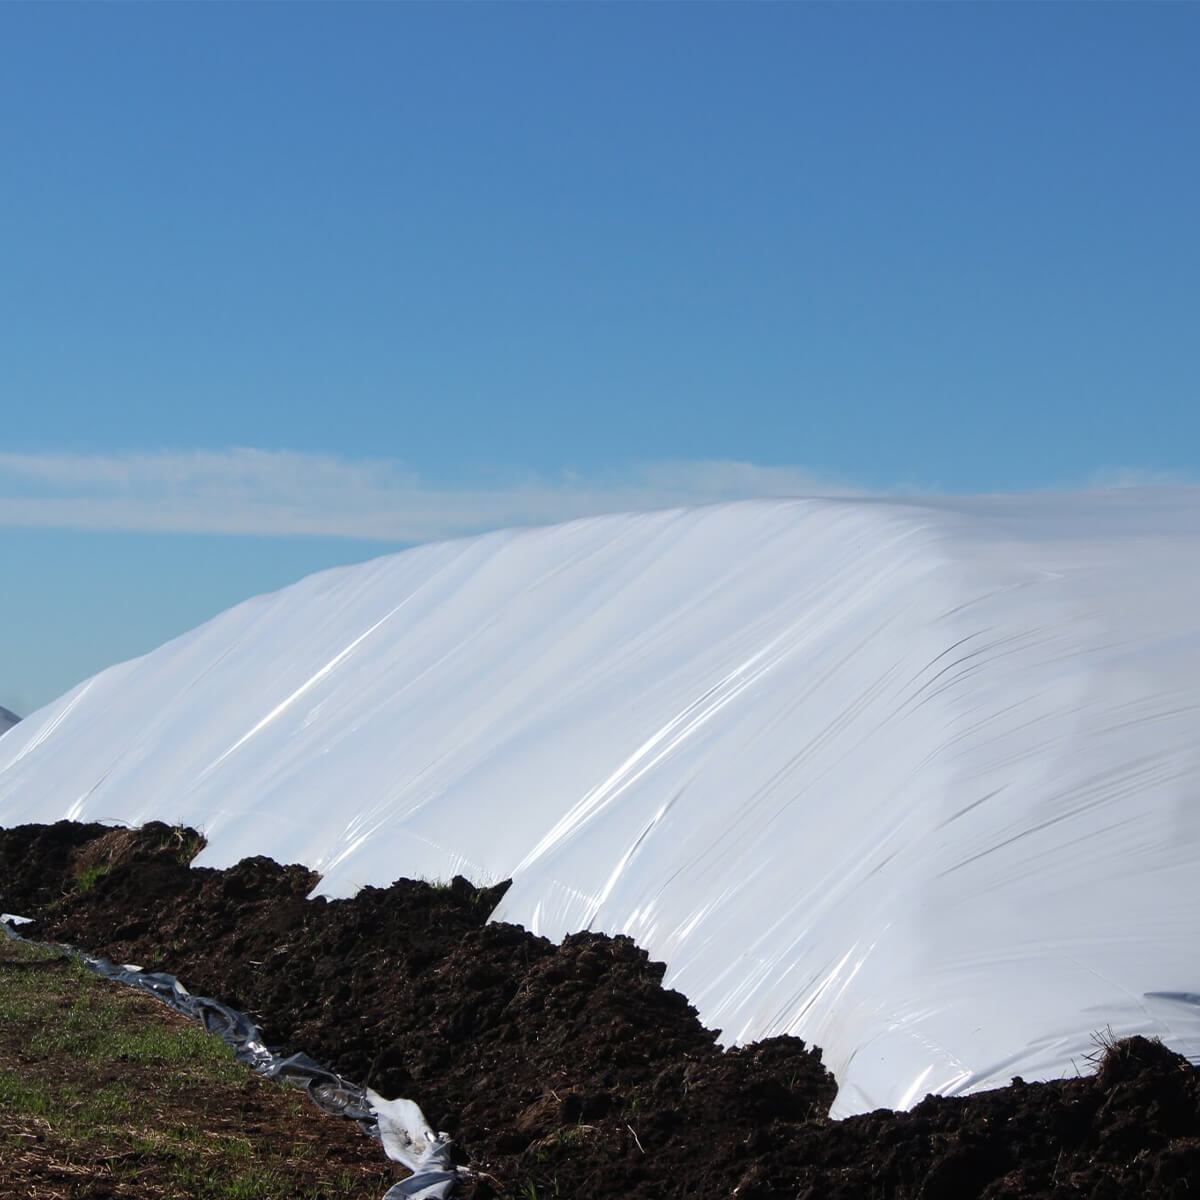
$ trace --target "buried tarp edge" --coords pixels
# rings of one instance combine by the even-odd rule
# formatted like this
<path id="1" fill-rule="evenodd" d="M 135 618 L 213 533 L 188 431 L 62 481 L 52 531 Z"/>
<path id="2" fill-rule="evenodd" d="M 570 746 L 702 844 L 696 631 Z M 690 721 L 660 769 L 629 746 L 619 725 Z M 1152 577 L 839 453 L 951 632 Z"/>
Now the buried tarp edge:
<path id="1" fill-rule="evenodd" d="M 354 1120 L 366 1134 L 379 1138 L 388 1157 L 408 1168 L 413 1175 L 390 1188 L 381 1200 L 445 1200 L 455 1194 L 460 1170 L 452 1163 L 452 1145 L 447 1135 L 431 1130 L 418 1104 L 408 1099 L 387 1100 L 368 1088 L 364 1088 L 323 1067 L 303 1052 L 280 1058 L 262 1042 L 258 1028 L 247 1016 L 212 998 L 192 995 L 172 974 L 145 971 L 133 964 L 118 965 L 63 944 L 32 942 L 77 959 L 96 974 L 153 996 L 178 1012 L 201 1023 L 210 1035 L 216 1036 L 231 1047 L 237 1060 L 259 1074 L 302 1089 L 322 1112 Z M 27 918 L 1 913 L 0 928 L 11 940 L 30 941 L 16 932 L 16 926 L 30 923 Z"/>

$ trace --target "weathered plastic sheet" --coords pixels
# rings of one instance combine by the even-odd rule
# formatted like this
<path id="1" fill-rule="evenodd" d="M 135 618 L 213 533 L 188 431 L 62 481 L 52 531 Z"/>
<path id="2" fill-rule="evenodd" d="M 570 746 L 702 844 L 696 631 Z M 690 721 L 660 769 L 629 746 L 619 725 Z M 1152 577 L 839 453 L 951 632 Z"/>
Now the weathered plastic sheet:
<path id="1" fill-rule="evenodd" d="M 257 1025 L 245 1015 L 211 998 L 193 995 L 171 974 L 146 972 L 134 964 L 119 965 L 67 946 L 54 946 L 62 954 L 76 958 L 101 977 L 130 986 L 154 996 L 178 1012 L 201 1023 L 207 1032 L 229 1045 L 238 1061 L 257 1073 L 304 1090 L 316 1107 L 329 1114 L 354 1120 L 365 1133 L 380 1140 L 387 1157 L 406 1166 L 413 1174 L 387 1190 L 382 1199 L 446 1200 L 455 1194 L 460 1176 L 452 1161 L 451 1143 L 444 1134 L 434 1134 L 417 1103 L 407 1099 L 387 1100 L 372 1090 L 350 1082 L 301 1053 L 280 1057 L 263 1044 Z M 0 932 L 23 941 L 14 928 L 30 923 L 31 919 L 0 913 Z"/>
<path id="2" fill-rule="evenodd" d="M 333 897 L 404 876 L 515 881 L 495 915 L 553 937 L 584 927 L 635 936 L 730 1044 L 788 1031 L 821 1046 L 841 1085 L 835 1114 L 911 1105 L 927 1092 L 955 1093 L 1075 1072 L 1097 1029 L 1153 1035 L 1200 1059 L 1200 966 L 1200 488 L 940 500 L 755 502 L 604 518 L 433 545 L 318 576 L 239 606 L 141 659 L 113 667 L 14 727 L 0 741 L 0 824 L 70 818 L 187 821 L 209 836 L 200 862 L 219 867 L 256 852 L 313 866 Z"/>

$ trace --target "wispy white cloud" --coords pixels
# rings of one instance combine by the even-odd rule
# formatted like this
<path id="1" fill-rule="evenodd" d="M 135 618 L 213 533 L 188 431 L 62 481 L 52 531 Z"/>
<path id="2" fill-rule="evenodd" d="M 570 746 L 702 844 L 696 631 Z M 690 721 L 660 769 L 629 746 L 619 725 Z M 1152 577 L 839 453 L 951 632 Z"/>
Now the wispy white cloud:
<path id="1" fill-rule="evenodd" d="M 767 467 L 732 461 L 658 462 L 590 476 L 566 472 L 553 477 L 527 477 L 469 489 L 428 483 L 397 462 L 234 447 L 229 450 L 110 454 L 0 453 L 0 525 L 129 531 L 338 536 L 416 542 L 513 525 L 545 523 L 608 512 L 668 507 L 740 498 L 864 494 L 845 482 L 798 467 Z"/>
<path id="2" fill-rule="evenodd" d="M 1094 488 L 1153 488 L 1186 486 L 1195 482 L 1194 477 L 1183 471 L 1149 469 L 1130 467 L 1115 467 L 1097 470 L 1088 477 L 1087 486 Z"/>

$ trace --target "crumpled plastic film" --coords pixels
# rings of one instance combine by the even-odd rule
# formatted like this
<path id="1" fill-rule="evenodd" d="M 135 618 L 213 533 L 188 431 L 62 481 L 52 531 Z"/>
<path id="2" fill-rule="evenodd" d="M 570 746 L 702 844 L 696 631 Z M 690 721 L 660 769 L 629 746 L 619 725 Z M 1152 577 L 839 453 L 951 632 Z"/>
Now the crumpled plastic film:
<path id="1" fill-rule="evenodd" d="M 257 1073 L 305 1090 L 313 1104 L 326 1113 L 354 1120 L 365 1133 L 380 1140 L 386 1155 L 414 1173 L 389 1189 L 381 1200 L 410 1197 L 416 1200 L 443 1200 L 454 1195 L 460 1176 L 452 1160 L 451 1144 L 446 1135 L 431 1131 L 418 1104 L 408 1099 L 387 1100 L 323 1067 L 302 1052 L 280 1058 L 262 1043 L 257 1026 L 247 1016 L 211 998 L 193 995 L 171 974 L 146 972 L 134 964 L 120 964 L 57 943 L 47 947 L 79 960 L 96 974 L 150 994 L 182 1014 L 202 1023 L 206 1031 L 231 1047 L 237 1060 Z M 31 919 L 0 913 L 0 927 L 12 940 L 27 941 L 14 928 Z"/>
<path id="2" fill-rule="evenodd" d="M 367 1089 L 367 1098 L 378 1124 L 379 1133 L 388 1157 L 405 1165 L 414 1173 L 409 1178 L 395 1185 L 385 1194 L 383 1200 L 397 1200 L 401 1197 L 412 1197 L 418 1200 L 433 1200 L 446 1194 L 445 1188 L 453 1189 L 457 1176 L 449 1156 L 449 1148 L 442 1135 L 434 1133 L 428 1125 L 418 1105 L 407 1099 L 386 1100 L 372 1089 Z"/>

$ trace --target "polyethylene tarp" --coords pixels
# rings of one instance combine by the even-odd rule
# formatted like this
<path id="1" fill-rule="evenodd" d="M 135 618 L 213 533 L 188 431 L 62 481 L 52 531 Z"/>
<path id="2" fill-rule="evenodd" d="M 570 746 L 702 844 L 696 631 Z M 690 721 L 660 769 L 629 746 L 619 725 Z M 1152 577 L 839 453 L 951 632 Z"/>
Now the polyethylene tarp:
<path id="1" fill-rule="evenodd" d="M 0 825 L 69 818 L 187 821 L 209 836 L 201 862 L 218 867 L 257 852 L 315 867 L 329 896 L 400 876 L 515 880 L 495 915 L 553 937 L 584 927 L 635 936 L 728 1044 L 788 1032 L 821 1046 L 841 1086 L 835 1113 L 911 1105 L 928 1091 L 954 1093 L 1074 1072 L 1097 1031 L 1152 1034 L 1200 1058 L 1200 967 L 1200 489 L 921 501 L 756 502 L 602 518 L 433 545 L 314 577 L 239 606 L 141 659 L 113 667 L 24 721 L 0 739 Z"/>

